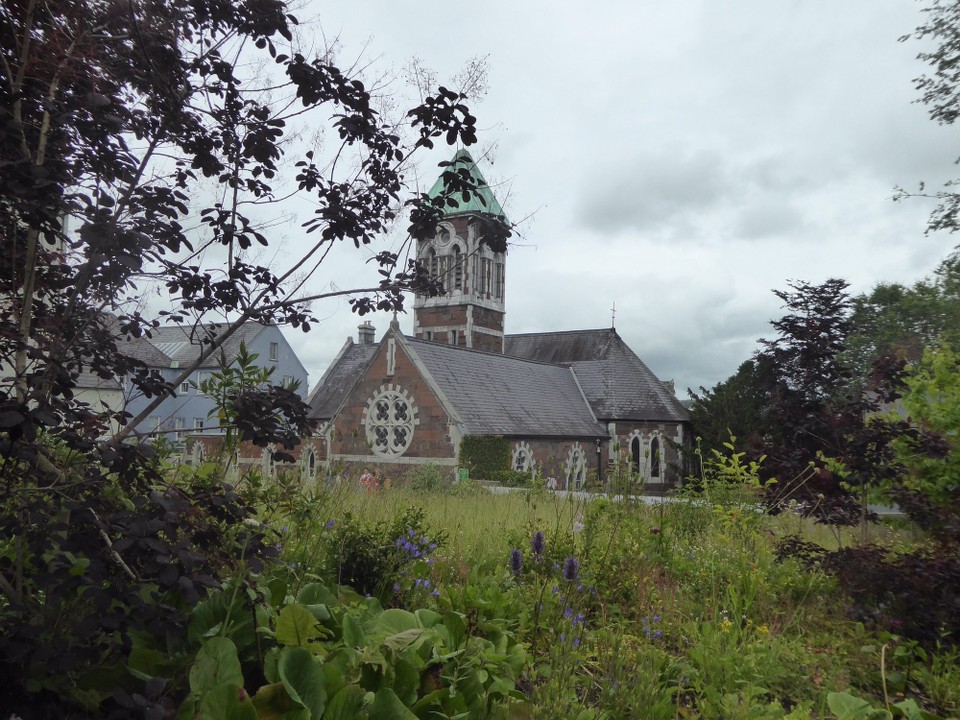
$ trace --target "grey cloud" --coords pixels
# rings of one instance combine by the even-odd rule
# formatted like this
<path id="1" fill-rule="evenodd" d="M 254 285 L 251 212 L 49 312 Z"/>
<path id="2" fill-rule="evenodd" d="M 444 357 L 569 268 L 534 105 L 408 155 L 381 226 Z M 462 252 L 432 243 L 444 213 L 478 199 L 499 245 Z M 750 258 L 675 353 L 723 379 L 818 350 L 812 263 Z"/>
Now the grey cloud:
<path id="1" fill-rule="evenodd" d="M 585 181 L 586 186 L 577 196 L 581 198 L 575 210 L 575 222 L 581 226 L 605 233 L 629 230 L 646 230 L 715 208 L 729 193 L 729 178 L 721 158 L 717 153 L 705 150 L 689 151 L 671 148 L 671 150 L 620 158 L 615 166 L 595 169 Z"/>

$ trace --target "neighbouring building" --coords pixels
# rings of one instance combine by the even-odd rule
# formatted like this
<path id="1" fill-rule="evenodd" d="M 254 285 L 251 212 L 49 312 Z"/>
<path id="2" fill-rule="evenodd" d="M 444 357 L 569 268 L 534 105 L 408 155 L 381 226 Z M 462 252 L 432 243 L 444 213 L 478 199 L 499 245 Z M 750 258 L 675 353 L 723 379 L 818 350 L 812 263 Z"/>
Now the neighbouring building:
<path id="1" fill-rule="evenodd" d="M 444 281 L 445 295 L 415 299 L 413 337 L 402 334 L 396 319 L 379 343 L 369 322 L 360 326 L 357 343 L 350 338 L 309 396 L 313 417 L 321 422 L 323 453 L 329 463 L 357 471 L 374 470 L 397 477 L 428 463 L 453 469 L 459 466 L 460 441 L 467 435 L 498 435 L 510 440 L 513 468 L 555 478 L 559 487 L 580 488 L 618 462 L 629 464 L 651 484 L 667 486 L 679 482 L 683 448 L 690 443 L 689 414 L 676 397 L 671 386 L 659 380 L 613 329 L 505 335 L 505 252 L 494 252 L 482 239 L 488 216 L 504 218 L 500 206 L 470 155 L 461 150 L 452 162 L 468 171 L 481 190 L 468 201 L 448 207 L 433 237 L 418 244 L 417 257 Z M 438 182 L 430 192 L 433 196 L 444 190 Z"/>
<path id="2" fill-rule="evenodd" d="M 219 423 L 214 409 L 215 401 L 200 390 L 201 383 L 219 369 L 221 350 L 228 364 L 236 359 L 242 343 L 248 352 L 256 355 L 255 366 L 272 369 L 271 384 L 296 384 L 301 397 L 307 397 L 307 371 L 277 326 L 246 322 L 227 341 L 176 388 L 176 394 L 165 399 L 137 429 L 146 432 L 165 431 L 174 440 L 197 434 L 220 434 Z M 141 341 L 138 346 L 138 357 L 150 367 L 155 368 L 169 381 L 175 380 L 202 352 L 204 339 L 227 325 L 204 324 L 192 326 L 180 325 L 163 326 L 152 330 L 146 348 Z M 135 418 L 152 400 L 131 392 L 129 388 L 125 408 Z"/>

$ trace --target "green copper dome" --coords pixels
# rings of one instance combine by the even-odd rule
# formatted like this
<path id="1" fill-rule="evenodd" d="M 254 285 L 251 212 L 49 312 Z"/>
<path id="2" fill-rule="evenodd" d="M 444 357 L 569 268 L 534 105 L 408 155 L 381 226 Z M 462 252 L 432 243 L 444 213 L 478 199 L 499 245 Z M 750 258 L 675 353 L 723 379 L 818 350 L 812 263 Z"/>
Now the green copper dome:
<path id="1" fill-rule="evenodd" d="M 445 216 L 452 216 L 471 213 L 506 217 L 503 210 L 469 152 L 465 150 L 459 150 L 454 156 L 447 170 L 458 170 L 462 167 L 466 167 L 477 190 L 471 192 L 470 200 L 464 201 L 461 194 L 456 193 L 449 198 L 455 201 L 456 205 L 445 205 L 443 212 Z M 442 175 L 436 181 L 428 194 L 431 199 L 441 196 L 444 189 Z"/>

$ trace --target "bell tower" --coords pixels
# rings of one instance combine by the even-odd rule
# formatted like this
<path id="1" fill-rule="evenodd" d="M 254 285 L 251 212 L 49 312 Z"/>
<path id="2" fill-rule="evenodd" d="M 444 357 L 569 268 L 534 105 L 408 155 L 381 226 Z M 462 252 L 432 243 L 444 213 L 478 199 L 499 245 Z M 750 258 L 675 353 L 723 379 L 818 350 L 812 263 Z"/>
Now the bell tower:
<path id="1" fill-rule="evenodd" d="M 468 152 L 462 149 L 454 157 L 447 170 L 466 170 L 475 189 L 465 202 L 460 194 L 452 195 L 455 205 L 446 205 L 433 237 L 418 242 L 417 257 L 432 274 L 442 282 L 445 292 L 435 297 L 417 296 L 414 303 L 414 334 L 416 338 L 499 353 L 503 352 L 505 305 L 505 269 L 506 251 L 498 252 L 483 240 L 494 224 L 491 220 L 506 224 L 506 218 L 499 203 Z M 428 193 L 431 198 L 441 197 L 446 189 L 441 176 Z"/>

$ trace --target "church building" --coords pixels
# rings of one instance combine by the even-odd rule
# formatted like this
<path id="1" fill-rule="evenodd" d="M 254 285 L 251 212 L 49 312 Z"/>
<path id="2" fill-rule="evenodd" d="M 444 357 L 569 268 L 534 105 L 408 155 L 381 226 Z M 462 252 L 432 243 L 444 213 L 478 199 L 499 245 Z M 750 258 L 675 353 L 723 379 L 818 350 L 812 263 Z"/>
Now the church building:
<path id="1" fill-rule="evenodd" d="M 321 422 L 323 452 L 328 462 L 358 473 L 367 469 L 395 479 L 429 463 L 457 472 L 461 438 L 476 435 L 505 437 L 510 443 L 513 469 L 539 474 L 560 488 L 578 489 L 597 479 L 605 480 L 613 463 L 629 464 L 651 485 L 672 486 L 680 480 L 681 449 L 690 443 L 689 416 L 670 386 L 660 381 L 612 328 L 505 335 L 506 252 L 496 252 L 482 240 L 490 217 L 505 220 L 502 208 L 468 152 L 459 151 L 451 167 L 467 169 L 478 190 L 470 199 L 447 207 L 433 237 L 418 244 L 417 257 L 443 282 L 445 294 L 415 298 L 413 335 L 403 335 L 396 320 L 378 342 L 371 324 L 361 324 L 356 342 L 350 337 L 308 398 L 313 416 Z M 434 198 L 445 190 L 440 179 L 429 192 Z"/>

